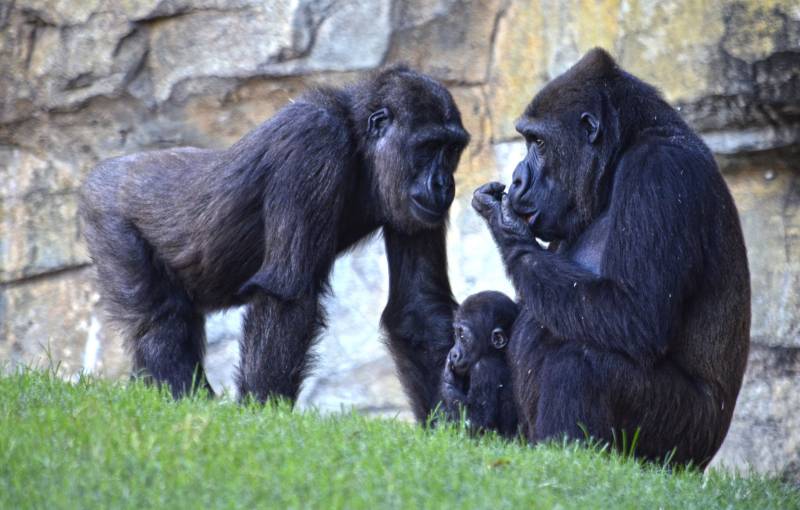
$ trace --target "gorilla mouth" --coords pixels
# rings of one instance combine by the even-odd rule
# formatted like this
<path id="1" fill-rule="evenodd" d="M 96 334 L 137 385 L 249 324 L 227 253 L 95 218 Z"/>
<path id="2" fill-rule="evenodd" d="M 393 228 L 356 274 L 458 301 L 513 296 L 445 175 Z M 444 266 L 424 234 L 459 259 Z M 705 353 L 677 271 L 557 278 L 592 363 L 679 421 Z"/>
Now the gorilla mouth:
<path id="1" fill-rule="evenodd" d="M 445 212 L 427 207 L 416 198 L 412 197 L 411 200 L 413 206 L 412 210 L 415 216 L 422 221 L 426 223 L 437 223 L 441 221 Z"/>
<path id="2" fill-rule="evenodd" d="M 537 221 L 539 218 L 541 210 L 536 212 L 522 216 L 531 231 L 533 235 L 534 239 L 541 248 L 548 251 L 554 251 L 558 248 L 559 242 L 555 236 L 548 232 L 544 231 L 536 226 Z"/>

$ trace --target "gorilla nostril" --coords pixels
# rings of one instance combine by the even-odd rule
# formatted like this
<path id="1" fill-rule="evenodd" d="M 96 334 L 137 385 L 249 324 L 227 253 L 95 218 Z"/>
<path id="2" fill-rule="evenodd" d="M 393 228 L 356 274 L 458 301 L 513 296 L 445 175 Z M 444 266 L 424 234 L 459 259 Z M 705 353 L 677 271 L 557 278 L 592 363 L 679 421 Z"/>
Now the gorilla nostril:
<path id="1" fill-rule="evenodd" d="M 431 190 L 438 193 L 447 185 L 447 176 L 437 173 L 431 177 L 430 182 L 430 186 Z"/>

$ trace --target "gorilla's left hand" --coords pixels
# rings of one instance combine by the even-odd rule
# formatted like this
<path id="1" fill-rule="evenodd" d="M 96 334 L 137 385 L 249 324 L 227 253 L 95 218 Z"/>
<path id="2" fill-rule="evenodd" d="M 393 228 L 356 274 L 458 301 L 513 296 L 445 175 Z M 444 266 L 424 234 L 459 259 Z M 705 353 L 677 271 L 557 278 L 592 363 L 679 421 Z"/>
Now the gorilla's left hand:
<path id="1" fill-rule="evenodd" d="M 478 188 L 474 193 L 472 203 L 473 208 L 485 219 L 495 240 L 499 242 L 512 238 L 517 239 L 533 239 L 527 223 L 512 210 L 508 195 L 504 193 L 504 185 L 497 182 L 490 182 Z"/>

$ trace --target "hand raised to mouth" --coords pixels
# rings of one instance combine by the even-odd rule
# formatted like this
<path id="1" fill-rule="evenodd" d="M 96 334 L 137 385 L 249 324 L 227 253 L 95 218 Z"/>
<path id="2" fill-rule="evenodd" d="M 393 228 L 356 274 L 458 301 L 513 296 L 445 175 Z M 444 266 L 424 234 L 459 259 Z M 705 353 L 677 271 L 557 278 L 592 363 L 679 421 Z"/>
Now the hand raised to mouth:
<path id="1" fill-rule="evenodd" d="M 479 187 L 473 194 L 472 206 L 486 221 L 495 239 L 500 242 L 509 237 L 534 239 L 526 221 L 514 212 L 511 207 L 508 195 L 504 192 L 505 186 L 498 182 L 490 182 Z"/>

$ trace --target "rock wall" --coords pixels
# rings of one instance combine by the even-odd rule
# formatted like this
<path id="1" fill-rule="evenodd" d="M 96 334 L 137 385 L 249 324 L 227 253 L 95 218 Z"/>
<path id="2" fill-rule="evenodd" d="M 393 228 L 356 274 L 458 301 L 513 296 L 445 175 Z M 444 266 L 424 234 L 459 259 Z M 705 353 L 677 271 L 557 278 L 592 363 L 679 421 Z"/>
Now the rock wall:
<path id="1" fill-rule="evenodd" d="M 76 213 L 76 191 L 84 175 L 98 160 L 130 152 L 179 145 L 225 147 L 311 85 L 346 83 L 379 66 L 402 60 L 441 79 L 452 89 L 473 139 L 457 175 L 458 195 L 452 211 L 449 241 L 451 277 L 458 299 L 483 288 L 512 292 L 485 228 L 468 206 L 473 187 L 496 177 L 506 180 L 524 150 L 513 130 L 513 120 L 542 84 L 571 65 L 588 47 L 603 45 L 633 72 L 658 85 L 716 152 L 739 206 L 748 246 L 753 282 L 753 345 L 750 363 L 730 434 L 716 462 L 723 465 L 777 471 L 800 478 L 800 324 L 798 288 L 800 281 L 800 9 L 794 0 L 540 0 L 536 1 L 302 0 L 7 0 L 0 3 L 0 335 L 0 357 L 7 365 L 59 363 L 66 376 L 84 370 L 115 378 L 127 374 L 128 363 L 118 339 L 104 328 Z M 303 391 L 301 405 L 332 409 L 353 406 L 366 412 L 410 416 L 376 326 L 386 294 L 386 269 L 379 240 L 338 261 L 332 279 L 335 295 L 328 300 L 330 327 L 319 346 L 320 364 Z M 236 310 L 209 318 L 208 368 L 216 387 L 230 387 L 240 315 Z"/>

